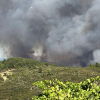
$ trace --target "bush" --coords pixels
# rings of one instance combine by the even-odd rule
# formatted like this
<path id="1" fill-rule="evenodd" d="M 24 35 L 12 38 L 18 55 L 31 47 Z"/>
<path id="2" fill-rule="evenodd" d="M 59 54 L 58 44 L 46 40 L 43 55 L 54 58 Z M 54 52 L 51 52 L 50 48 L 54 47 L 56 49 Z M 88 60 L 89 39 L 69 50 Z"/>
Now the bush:
<path id="1" fill-rule="evenodd" d="M 51 76 L 53 74 L 49 71 L 48 70 L 47 76 Z"/>
<path id="2" fill-rule="evenodd" d="M 65 67 L 64 63 L 63 65 L 62 63 L 62 67 Z"/>
<path id="3" fill-rule="evenodd" d="M 96 62 L 95 67 L 100 67 L 100 64 L 98 62 L 97 64 Z"/>
<path id="4" fill-rule="evenodd" d="M 40 67 L 38 71 L 38 73 L 42 73 L 42 68 Z"/>
<path id="5" fill-rule="evenodd" d="M 75 83 L 69 82 L 67 80 L 66 84 L 63 83 L 56 79 L 54 80 L 53 78 L 52 80 L 38 81 L 32 84 L 37 86 L 43 90 L 43 94 L 36 96 L 33 98 L 31 99 L 34 100 L 100 100 L 100 85 L 99 87 L 96 83 L 95 85 L 95 82 L 100 80 L 99 76 L 95 77 L 97 78 L 86 79 L 86 80 L 79 83 Z"/>
<path id="6" fill-rule="evenodd" d="M 47 66 L 50 64 L 46 63 L 44 64 Z"/>
<path id="7" fill-rule="evenodd" d="M 4 82 L 4 80 L 0 75 L 0 83 Z"/>

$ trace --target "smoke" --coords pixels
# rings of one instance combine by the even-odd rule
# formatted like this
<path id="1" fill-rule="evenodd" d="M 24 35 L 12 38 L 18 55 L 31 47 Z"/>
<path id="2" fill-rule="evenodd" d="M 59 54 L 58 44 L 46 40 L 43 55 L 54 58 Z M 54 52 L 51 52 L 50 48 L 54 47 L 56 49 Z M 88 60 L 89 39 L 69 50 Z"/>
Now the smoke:
<path id="1" fill-rule="evenodd" d="M 29 58 L 46 62 L 54 63 L 60 65 L 64 64 L 68 66 L 86 66 L 92 61 L 99 61 L 100 50 L 96 51 L 95 50 L 100 48 L 100 0 L 47 0 L 0 0 L 0 46 L 4 51 L 7 57 L 22 57 Z"/>
<path id="2" fill-rule="evenodd" d="M 92 63 L 96 63 L 96 62 L 100 63 L 100 50 L 98 49 L 93 52 L 94 62 Z"/>

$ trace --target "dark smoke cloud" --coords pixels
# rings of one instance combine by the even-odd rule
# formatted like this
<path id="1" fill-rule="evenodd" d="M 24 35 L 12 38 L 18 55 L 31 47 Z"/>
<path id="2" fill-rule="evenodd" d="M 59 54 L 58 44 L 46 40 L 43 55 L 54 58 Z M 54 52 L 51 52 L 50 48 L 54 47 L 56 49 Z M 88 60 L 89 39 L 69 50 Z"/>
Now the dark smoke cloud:
<path id="1" fill-rule="evenodd" d="M 4 51 L 7 57 L 24 57 L 42 61 L 52 62 L 56 64 L 60 65 L 64 64 L 69 66 L 86 66 L 91 62 L 93 63 L 97 61 L 100 62 L 99 58 L 100 52 L 100 21 L 100 0 L 48 0 L 0 0 L 0 46 Z"/>

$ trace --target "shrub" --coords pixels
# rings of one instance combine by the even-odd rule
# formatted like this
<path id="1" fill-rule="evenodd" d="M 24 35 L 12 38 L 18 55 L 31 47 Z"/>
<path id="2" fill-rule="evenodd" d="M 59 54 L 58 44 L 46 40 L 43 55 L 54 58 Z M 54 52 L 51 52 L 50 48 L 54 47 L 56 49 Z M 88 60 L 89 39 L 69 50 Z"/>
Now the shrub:
<path id="1" fill-rule="evenodd" d="M 48 70 L 47 76 L 51 76 L 53 74 L 49 71 Z"/>
<path id="2" fill-rule="evenodd" d="M 98 63 L 95 64 L 96 67 L 100 67 L 100 64 Z"/>
<path id="3" fill-rule="evenodd" d="M 46 63 L 44 64 L 47 66 L 50 64 Z"/>
<path id="4" fill-rule="evenodd" d="M 54 80 L 53 78 L 52 80 L 38 81 L 32 84 L 37 86 L 43 90 L 43 94 L 36 96 L 33 98 L 31 99 L 34 100 L 100 100 L 100 85 L 99 87 L 96 83 L 95 85 L 95 82 L 100 80 L 99 76 L 95 77 L 97 78 L 86 79 L 86 80 L 79 83 L 75 83 L 69 82 L 67 80 L 66 84 L 63 83 L 56 79 Z"/>
<path id="5" fill-rule="evenodd" d="M 42 68 L 40 67 L 38 71 L 38 73 L 42 73 Z"/>

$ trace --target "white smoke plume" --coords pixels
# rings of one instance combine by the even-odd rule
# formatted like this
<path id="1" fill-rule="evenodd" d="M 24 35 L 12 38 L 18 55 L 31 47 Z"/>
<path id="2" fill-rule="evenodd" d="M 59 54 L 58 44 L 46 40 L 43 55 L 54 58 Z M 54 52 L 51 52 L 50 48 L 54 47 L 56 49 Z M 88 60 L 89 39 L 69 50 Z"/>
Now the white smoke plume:
<path id="1" fill-rule="evenodd" d="M 100 50 L 98 49 L 94 51 L 93 54 L 94 62 L 92 63 L 96 63 L 96 62 L 100 63 Z"/>
<path id="2" fill-rule="evenodd" d="M 65 64 L 67 66 L 83 66 L 83 67 L 88 65 L 90 61 L 94 60 L 98 61 L 99 57 L 98 55 L 100 51 L 94 53 L 95 49 L 100 49 L 100 0 L 47 0 L 0 0 L 0 47 L 4 48 L 8 48 L 8 50 L 4 50 L 7 55 L 8 59 L 10 57 L 24 57 L 38 60 L 46 62 L 52 62 L 59 65 Z"/>

